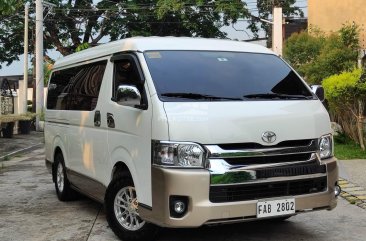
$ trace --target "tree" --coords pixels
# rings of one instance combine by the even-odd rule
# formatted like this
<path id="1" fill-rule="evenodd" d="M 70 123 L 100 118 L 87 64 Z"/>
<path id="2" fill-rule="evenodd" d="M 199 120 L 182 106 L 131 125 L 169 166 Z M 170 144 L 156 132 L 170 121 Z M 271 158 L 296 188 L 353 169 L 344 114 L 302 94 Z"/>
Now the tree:
<path id="1" fill-rule="evenodd" d="M 248 13 L 243 2 L 237 0 L 230 2 L 224 0 L 214 1 L 207 1 L 197 0 L 193 1 L 159 0 L 155 1 L 147 0 L 132 1 L 122 0 L 106 0 L 98 2 L 95 7 L 91 0 L 77 0 L 75 1 L 70 1 L 64 4 L 58 1 L 58 6 L 54 14 L 49 15 L 45 22 L 46 32 L 45 38 L 46 42 L 51 43 L 61 54 L 66 55 L 75 51 L 78 46 L 87 43 L 91 46 L 97 45 L 102 38 L 108 36 L 112 41 L 123 38 L 135 36 L 192 36 L 203 37 L 224 38 L 227 36 L 220 29 L 222 25 L 226 24 L 230 21 L 235 21 L 240 17 L 248 16 Z"/>
<path id="2" fill-rule="evenodd" d="M 8 65 L 12 63 L 15 60 L 19 60 L 18 56 L 22 54 L 23 50 L 23 43 L 24 39 L 23 35 L 24 31 L 24 19 L 21 12 L 22 1 L 10 0 L 0 0 L 0 63 L 7 62 Z M 2 67 L 0 64 L 0 70 Z"/>
<path id="3" fill-rule="evenodd" d="M 262 29 L 265 31 L 265 36 L 267 39 L 267 47 L 272 47 L 272 25 L 271 25 L 260 20 L 261 19 L 269 19 L 272 14 L 272 10 L 273 6 L 282 6 L 283 16 L 288 17 L 295 16 L 304 17 L 304 14 L 300 7 L 293 6 L 297 0 L 257 0 L 258 16 L 252 17 L 252 20 L 250 22 L 249 29 L 254 33 L 254 37 L 257 38 L 259 37 L 259 30 Z"/>
<path id="4" fill-rule="evenodd" d="M 320 53 L 324 45 L 325 37 L 320 32 L 315 36 L 306 32 L 302 32 L 300 33 L 296 33 L 292 34 L 290 38 L 286 42 L 284 48 L 284 58 L 303 76 L 307 76 L 308 72 L 307 73 L 309 64 L 312 64 L 316 60 Z"/>
<path id="5" fill-rule="evenodd" d="M 85 49 L 85 47 L 98 45 L 104 37 L 111 41 L 134 36 L 187 36 L 225 38 L 226 34 L 221 31 L 221 27 L 242 18 L 249 16 L 245 3 L 239 0 L 233 1 L 220 0 L 214 1 L 193 0 L 189 1 L 167 0 L 101 0 L 95 6 L 92 0 L 70 0 L 66 1 L 56 0 L 48 0 L 56 5 L 52 12 L 45 8 L 44 15 L 48 15 L 44 21 L 44 46 L 46 50 L 55 48 L 63 55 L 67 55 L 79 50 Z M 21 16 L 15 15 L 9 19 L 9 15 L 0 17 L 1 34 L 0 39 L 0 62 L 9 64 L 22 54 L 23 44 L 23 21 Z M 18 7 L 14 13 L 22 12 L 22 7 Z M 31 15 L 34 15 L 34 8 L 31 8 Z M 20 5 L 22 6 L 24 2 L 29 0 L 22 0 Z M 34 19 L 30 26 L 34 27 Z M 29 44 L 33 47 L 32 40 Z"/>
<path id="6" fill-rule="evenodd" d="M 286 41 L 284 49 L 284 57 L 300 74 L 304 76 L 308 83 L 315 84 L 320 84 L 322 80 L 332 75 L 339 74 L 344 71 L 350 71 L 357 66 L 359 44 L 358 27 L 357 25 L 344 25 L 340 30 L 327 36 L 318 29 L 311 29 L 307 32 L 297 33 L 294 34 Z"/>
<path id="7" fill-rule="evenodd" d="M 97 45 L 104 41 L 115 40 L 135 36 L 188 36 L 214 38 L 227 38 L 226 33 L 221 31 L 221 27 L 230 25 L 239 19 L 251 17 L 245 1 L 237 0 L 230 1 L 224 0 L 190 0 L 186 1 L 176 0 L 102 0 L 94 4 L 92 0 L 47 0 L 57 6 L 51 12 L 47 7 L 44 11 L 45 18 L 44 45 L 45 50 L 56 48 L 61 54 L 65 55 Z M 22 14 L 24 2 L 34 3 L 30 0 L 22 0 L 11 15 L 4 15 L 0 17 L 0 63 L 11 64 L 23 51 L 23 21 Z M 34 32 L 31 32 L 30 46 L 34 47 Z M 34 16 L 34 5 L 31 5 L 31 16 Z M 289 6 L 296 0 L 286 0 Z M 34 18 L 29 27 L 34 30 Z M 258 0 L 262 3 L 266 0 Z M 34 50 L 30 47 L 30 52 Z"/>

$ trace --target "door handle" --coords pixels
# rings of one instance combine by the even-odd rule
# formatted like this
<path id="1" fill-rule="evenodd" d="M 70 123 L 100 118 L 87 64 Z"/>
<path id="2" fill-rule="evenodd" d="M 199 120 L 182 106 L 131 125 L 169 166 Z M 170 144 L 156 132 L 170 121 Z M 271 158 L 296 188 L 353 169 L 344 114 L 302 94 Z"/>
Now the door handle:
<path id="1" fill-rule="evenodd" d="M 115 123 L 114 119 L 113 114 L 109 113 L 107 113 L 107 123 L 108 127 L 113 128 L 115 128 Z"/>
<path id="2" fill-rule="evenodd" d="M 101 115 L 99 110 L 97 110 L 96 112 L 95 110 L 94 121 L 94 126 L 99 127 L 101 126 Z"/>

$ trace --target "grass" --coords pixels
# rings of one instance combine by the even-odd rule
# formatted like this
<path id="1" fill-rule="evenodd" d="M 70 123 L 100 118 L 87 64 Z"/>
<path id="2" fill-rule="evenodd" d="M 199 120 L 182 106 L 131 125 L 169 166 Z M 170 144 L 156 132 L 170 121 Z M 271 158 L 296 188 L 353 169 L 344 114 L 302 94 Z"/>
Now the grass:
<path id="1" fill-rule="evenodd" d="M 362 151 L 362 150 L 358 144 L 346 137 L 341 135 L 342 136 L 339 136 L 335 137 L 335 151 L 335 155 L 339 160 L 360 159 L 366 159 L 366 151 Z"/>

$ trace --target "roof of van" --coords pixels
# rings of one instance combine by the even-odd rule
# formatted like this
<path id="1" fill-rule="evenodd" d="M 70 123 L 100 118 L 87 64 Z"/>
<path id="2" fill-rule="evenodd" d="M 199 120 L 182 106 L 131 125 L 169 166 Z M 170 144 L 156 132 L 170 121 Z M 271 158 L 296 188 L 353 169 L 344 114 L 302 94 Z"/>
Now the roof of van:
<path id="1" fill-rule="evenodd" d="M 156 51 L 169 50 L 188 50 L 221 51 L 244 52 L 273 54 L 273 52 L 263 46 L 237 41 L 218 39 L 192 38 L 183 37 L 136 37 L 132 38 L 128 38 L 104 44 L 67 56 L 56 61 L 54 68 L 58 68 L 84 61 L 114 54 L 115 53 L 126 51 L 137 51 L 142 52 L 152 50 Z"/>

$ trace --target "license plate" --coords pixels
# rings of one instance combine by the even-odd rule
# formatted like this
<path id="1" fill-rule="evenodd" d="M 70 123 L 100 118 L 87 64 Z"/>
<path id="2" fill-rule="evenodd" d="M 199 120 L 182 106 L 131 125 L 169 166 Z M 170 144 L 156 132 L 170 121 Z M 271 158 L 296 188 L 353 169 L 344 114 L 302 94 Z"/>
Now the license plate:
<path id="1" fill-rule="evenodd" d="M 272 200 L 268 201 L 263 201 L 257 202 L 257 217 L 259 218 L 277 216 L 286 215 L 295 213 L 295 199 L 291 198 L 293 199 Z"/>

